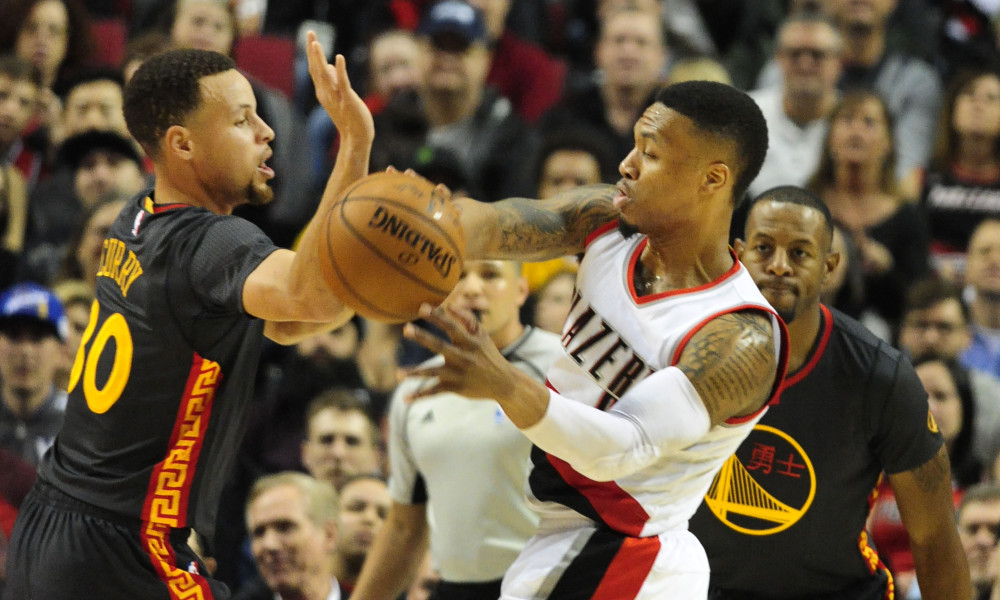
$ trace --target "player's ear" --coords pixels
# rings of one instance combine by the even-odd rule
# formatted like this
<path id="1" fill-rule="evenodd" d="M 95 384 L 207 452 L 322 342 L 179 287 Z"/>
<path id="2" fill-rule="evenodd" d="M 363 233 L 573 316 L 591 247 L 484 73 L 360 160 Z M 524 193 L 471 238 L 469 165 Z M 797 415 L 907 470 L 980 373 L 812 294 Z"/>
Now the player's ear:
<path id="1" fill-rule="evenodd" d="M 715 193 L 721 190 L 727 183 L 731 181 L 732 174 L 728 165 L 722 162 L 716 162 L 709 165 L 705 173 L 702 185 L 703 190 L 709 193 Z"/>
<path id="2" fill-rule="evenodd" d="M 825 284 L 836 270 L 841 260 L 841 254 L 838 252 L 832 252 L 825 258 L 825 270 L 822 282 Z"/>
<path id="3" fill-rule="evenodd" d="M 166 131 L 164 135 L 166 151 L 175 155 L 184 160 L 190 160 L 193 149 L 193 141 L 187 128 L 179 125 L 173 125 Z"/>
<path id="4" fill-rule="evenodd" d="M 733 243 L 733 248 L 738 258 L 742 260 L 744 251 L 745 251 L 746 247 L 745 241 L 737 237 Z"/>

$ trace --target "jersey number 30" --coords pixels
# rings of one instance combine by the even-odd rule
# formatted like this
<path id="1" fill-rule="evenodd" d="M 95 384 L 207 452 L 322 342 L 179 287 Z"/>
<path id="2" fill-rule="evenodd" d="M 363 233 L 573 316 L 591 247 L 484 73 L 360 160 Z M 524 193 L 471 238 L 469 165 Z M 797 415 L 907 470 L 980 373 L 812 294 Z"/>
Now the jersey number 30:
<path id="1" fill-rule="evenodd" d="M 95 331 L 99 314 L 99 306 L 96 300 L 92 306 L 89 322 L 82 338 L 70 375 L 68 391 L 73 392 L 82 377 L 84 395 L 88 406 L 93 413 L 104 414 L 118 400 L 129 378 L 132 364 L 133 342 L 127 322 L 121 314 L 113 313 L 102 323 L 88 351 L 87 347 Z M 108 342 L 113 337 L 115 344 L 115 352 L 111 370 L 103 386 L 99 388 L 97 381 L 97 366 Z"/>

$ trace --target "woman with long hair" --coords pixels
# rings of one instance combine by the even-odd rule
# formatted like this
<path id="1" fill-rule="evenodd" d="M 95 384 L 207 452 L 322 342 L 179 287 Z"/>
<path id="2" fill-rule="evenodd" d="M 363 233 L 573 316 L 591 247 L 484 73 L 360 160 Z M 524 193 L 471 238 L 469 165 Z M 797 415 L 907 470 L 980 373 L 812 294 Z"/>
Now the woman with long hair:
<path id="1" fill-rule="evenodd" d="M 884 101 L 873 92 L 853 91 L 845 94 L 833 111 L 818 170 L 806 187 L 821 197 L 828 206 L 834 219 L 852 238 L 859 250 L 865 280 L 866 306 L 889 327 L 880 334 L 890 335 L 900 316 L 902 299 L 907 283 L 926 273 L 929 268 L 928 250 L 929 234 L 925 217 L 917 205 L 902 200 L 895 176 L 895 152 L 891 119 Z"/>
<path id="2" fill-rule="evenodd" d="M 921 202 L 927 214 L 931 232 L 931 254 L 935 267 L 942 276 L 960 283 L 968 240 L 974 228 L 986 217 L 1000 218 L 1000 74 L 989 69 L 960 72 L 949 86 L 939 121 L 934 154 L 924 183 Z"/>

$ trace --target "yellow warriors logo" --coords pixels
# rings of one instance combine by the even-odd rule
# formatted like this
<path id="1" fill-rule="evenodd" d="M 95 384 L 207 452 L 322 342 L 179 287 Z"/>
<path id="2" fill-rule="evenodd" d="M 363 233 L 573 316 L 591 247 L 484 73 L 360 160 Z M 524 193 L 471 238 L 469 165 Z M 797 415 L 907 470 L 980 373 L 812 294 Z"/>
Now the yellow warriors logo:
<path id="1" fill-rule="evenodd" d="M 724 523 L 735 530 L 748 535 L 771 535 L 792 527 L 808 510 L 816 493 L 816 478 L 812 462 L 799 444 L 787 434 L 770 426 L 757 424 L 748 438 L 726 462 L 714 479 L 705 497 L 706 506 Z"/>

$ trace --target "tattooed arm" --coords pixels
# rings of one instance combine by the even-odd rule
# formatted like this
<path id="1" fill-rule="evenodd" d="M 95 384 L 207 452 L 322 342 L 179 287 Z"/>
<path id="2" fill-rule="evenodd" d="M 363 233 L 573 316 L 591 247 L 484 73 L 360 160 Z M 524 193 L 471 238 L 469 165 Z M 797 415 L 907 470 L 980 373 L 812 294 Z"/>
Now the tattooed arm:
<path id="1" fill-rule="evenodd" d="M 445 365 L 418 369 L 412 374 L 436 378 L 438 382 L 421 390 L 418 397 L 449 391 L 471 398 L 494 398 L 514 424 L 537 446 L 569 463 L 578 472 L 594 480 L 607 481 L 631 474 L 670 454 L 696 443 L 713 427 L 727 418 L 751 413 L 763 405 L 773 385 L 776 367 L 770 321 L 763 313 L 749 312 L 723 316 L 713 320 L 693 336 L 681 358 L 681 367 L 663 368 L 631 387 L 607 413 L 552 392 L 508 363 L 472 317 L 452 314 L 440 306 L 423 312 L 424 317 L 447 333 L 450 343 L 410 324 L 404 334 L 445 358 Z"/>
<path id="2" fill-rule="evenodd" d="M 493 203 L 485 203 L 465 198 L 454 200 L 462 213 L 462 222 L 466 238 L 466 258 L 473 259 L 545 260 L 582 252 L 587 235 L 619 215 L 611 203 L 617 189 L 608 185 L 593 185 L 571 189 L 544 200 L 511 198 Z"/>
<path id="3" fill-rule="evenodd" d="M 706 324 L 687 344 L 677 365 L 688 377 L 704 404 L 714 427 L 730 418 L 749 415 L 763 407 L 773 390 L 777 368 L 771 321 L 767 315 L 759 311 L 746 311 L 722 315 Z"/>
<path id="4" fill-rule="evenodd" d="M 938 453 L 927 462 L 911 470 L 888 476 L 895 494 L 900 514 L 908 536 L 922 598 L 929 600 L 948 599 L 970 600 L 973 596 L 968 563 L 956 528 L 948 454 L 943 445 Z"/>

